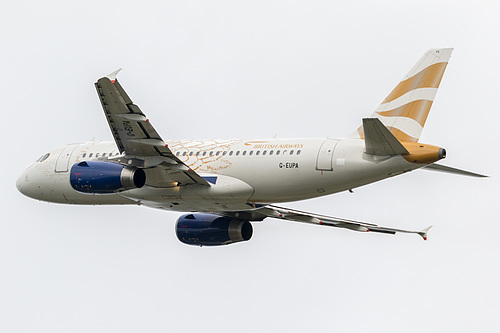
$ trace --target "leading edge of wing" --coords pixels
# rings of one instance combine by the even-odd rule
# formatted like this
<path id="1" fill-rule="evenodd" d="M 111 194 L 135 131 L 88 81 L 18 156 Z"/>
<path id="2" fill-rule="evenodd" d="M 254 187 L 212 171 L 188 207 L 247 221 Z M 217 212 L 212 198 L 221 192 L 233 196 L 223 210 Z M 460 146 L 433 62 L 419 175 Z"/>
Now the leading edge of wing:
<path id="1" fill-rule="evenodd" d="M 377 232 L 381 233 L 394 234 L 398 232 L 405 233 L 411 233 L 420 235 L 425 240 L 427 240 L 427 232 L 433 226 L 430 226 L 420 231 L 409 230 L 379 226 L 375 224 L 361 222 L 339 218 L 316 214 L 270 205 L 266 205 L 253 211 L 269 217 L 298 222 L 314 224 L 348 229 L 350 230 L 362 232 Z"/>

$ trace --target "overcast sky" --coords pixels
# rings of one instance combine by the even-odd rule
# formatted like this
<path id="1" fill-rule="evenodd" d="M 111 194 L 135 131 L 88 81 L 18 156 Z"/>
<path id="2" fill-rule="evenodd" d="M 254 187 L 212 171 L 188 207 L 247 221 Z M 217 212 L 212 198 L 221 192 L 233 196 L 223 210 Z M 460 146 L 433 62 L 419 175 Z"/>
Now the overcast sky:
<path id="1" fill-rule="evenodd" d="M 4 129 L 1 170 L 0 275 L 0 331 L 5 332 L 333 332 L 499 332 L 500 303 L 500 253 L 498 207 L 498 146 L 500 58 L 498 1 L 121 1 L 11 1 L 3 4 L 0 14 L 2 122 Z M 420 141 L 447 148 L 448 155 L 443 164 L 491 175 L 489 179 L 475 179 L 420 170 L 345 193 L 289 204 L 293 208 L 401 228 L 420 229 L 433 224 L 427 243 L 414 235 L 367 234 L 269 219 L 255 225 L 252 241 L 215 248 L 186 246 L 176 239 L 174 229 L 177 214 L 140 207 L 84 207 L 43 203 L 22 196 L 15 188 L 16 177 L 42 154 L 58 146 L 75 142 L 112 139 L 93 85 L 96 79 L 123 66 L 119 81 L 165 139 L 304 137 L 341 137 L 353 131 L 372 112 L 428 48 L 455 48 Z"/>

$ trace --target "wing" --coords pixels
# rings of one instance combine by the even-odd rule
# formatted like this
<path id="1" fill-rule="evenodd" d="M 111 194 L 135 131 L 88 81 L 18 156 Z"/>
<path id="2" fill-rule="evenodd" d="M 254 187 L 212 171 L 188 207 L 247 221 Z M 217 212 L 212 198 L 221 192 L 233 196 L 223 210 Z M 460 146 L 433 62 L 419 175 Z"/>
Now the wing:
<path id="1" fill-rule="evenodd" d="M 99 79 L 95 84 L 96 89 L 113 136 L 119 150 L 123 154 L 127 163 L 145 168 L 153 168 L 157 169 L 153 178 L 157 180 L 155 184 L 150 185 L 165 186 L 174 183 L 183 185 L 196 183 L 209 186 L 207 182 L 175 156 L 137 105 L 133 103 L 116 78 L 118 70 L 107 76 Z"/>
<path id="2" fill-rule="evenodd" d="M 425 241 L 427 238 L 427 233 L 431 226 L 426 228 L 421 231 L 415 231 L 400 229 L 378 226 L 378 225 L 354 221 L 338 218 L 315 214 L 279 207 L 272 205 L 268 205 L 258 208 L 253 211 L 256 215 L 260 214 L 266 217 L 270 217 L 292 221 L 342 228 L 363 232 L 377 232 L 381 233 L 394 234 L 398 232 L 407 233 L 414 233 L 420 235 Z"/>

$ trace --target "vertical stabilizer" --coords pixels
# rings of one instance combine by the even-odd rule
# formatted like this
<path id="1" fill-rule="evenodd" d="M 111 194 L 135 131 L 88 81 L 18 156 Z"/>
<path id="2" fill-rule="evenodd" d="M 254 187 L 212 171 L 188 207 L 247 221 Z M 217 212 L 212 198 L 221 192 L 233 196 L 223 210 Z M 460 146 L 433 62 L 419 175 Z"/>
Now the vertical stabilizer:
<path id="1" fill-rule="evenodd" d="M 379 119 L 399 141 L 403 141 L 418 142 L 420 136 L 447 65 L 453 49 L 448 47 L 447 49 L 432 49 L 426 52 L 424 55 L 384 100 L 370 117 Z M 359 137 L 364 139 L 364 135 L 363 126 L 359 126 L 358 131 Z"/>

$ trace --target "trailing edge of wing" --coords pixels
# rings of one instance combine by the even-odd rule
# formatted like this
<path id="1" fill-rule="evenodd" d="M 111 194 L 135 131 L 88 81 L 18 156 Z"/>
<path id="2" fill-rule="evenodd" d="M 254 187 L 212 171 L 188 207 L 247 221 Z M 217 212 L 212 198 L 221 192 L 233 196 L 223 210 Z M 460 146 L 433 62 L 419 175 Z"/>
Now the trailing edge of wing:
<path id="1" fill-rule="evenodd" d="M 409 153 L 406 149 L 398 140 L 383 124 L 378 118 L 364 118 L 363 123 L 365 146 L 365 153 L 372 155 L 386 156 L 390 156 Z"/>
<path id="2" fill-rule="evenodd" d="M 423 168 L 423 169 L 427 169 L 429 170 L 442 172 L 461 175 L 469 176 L 474 177 L 484 178 L 490 176 L 479 174 L 472 172 L 451 167 L 438 164 L 431 164 L 424 167 Z"/>
<path id="3" fill-rule="evenodd" d="M 425 240 L 427 240 L 427 233 L 431 226 L 420 231 L 407 230 L 380 226 L 368 223 L 349 220 L 305 212 L 279 207 L 272 205 L 268 205 L 257 209 L 254 212 L 270 217 L 286 220 L 335 227 L 349 229 L 354 231 L 367 232 L 377 232 L 381 233 L 394 234 L 398 232 L 405 233 L 411 233 L 420 235 Z"/>

